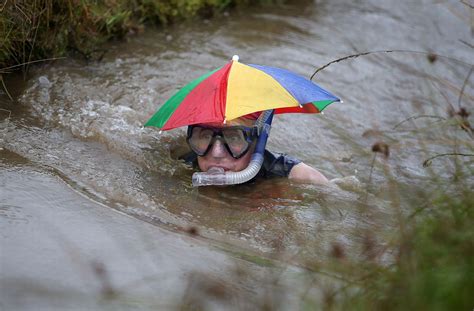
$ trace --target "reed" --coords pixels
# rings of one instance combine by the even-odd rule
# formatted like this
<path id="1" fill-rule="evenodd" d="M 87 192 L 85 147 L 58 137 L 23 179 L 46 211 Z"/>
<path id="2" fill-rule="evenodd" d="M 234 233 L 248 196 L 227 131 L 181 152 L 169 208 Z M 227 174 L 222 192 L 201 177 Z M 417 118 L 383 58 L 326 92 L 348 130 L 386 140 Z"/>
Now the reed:
<path id="1" fill-rule="evenodd" d="M 104 1 L 86 0 L 35 0 L 29 1 L 7 0 L 0 7 L 0 68 L 21 64 L 27 64 L 32 61 L 64 56 L 73 52 L 87 59 L 100 59 L 106 51 L 101 46 L 105 42 L 142 32 L 147 25 L 167 25 L 178 21 L 195 17 L 208 18 L 231 7 L 262 3 L 268 3 L 270 0 L 180 0 L 176 1 L 166 0 L 108 0 Z"/>

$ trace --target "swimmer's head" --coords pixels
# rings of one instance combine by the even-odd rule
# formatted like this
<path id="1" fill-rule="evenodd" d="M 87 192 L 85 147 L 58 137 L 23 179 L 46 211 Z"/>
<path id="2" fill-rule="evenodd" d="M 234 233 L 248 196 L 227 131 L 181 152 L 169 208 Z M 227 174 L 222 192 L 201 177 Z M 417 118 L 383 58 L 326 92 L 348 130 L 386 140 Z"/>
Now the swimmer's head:
<path id="1" fill-rule="evenodd" d="M 257 138 L 257 130 L 255 126 L 256 115 L 250 115 L 226 122 L 226 124 L 218 123 L 208 123 L 189 126 L 188 130 L 187 141 L 192 150 L 198 155 L 198 163 L 200 170 L 205 172 L 214 167 L 223 169 L 226 171 L 238 172 L 246 168 L 250 162 L 251 156 L 255 148 L 255 142 Z"/>

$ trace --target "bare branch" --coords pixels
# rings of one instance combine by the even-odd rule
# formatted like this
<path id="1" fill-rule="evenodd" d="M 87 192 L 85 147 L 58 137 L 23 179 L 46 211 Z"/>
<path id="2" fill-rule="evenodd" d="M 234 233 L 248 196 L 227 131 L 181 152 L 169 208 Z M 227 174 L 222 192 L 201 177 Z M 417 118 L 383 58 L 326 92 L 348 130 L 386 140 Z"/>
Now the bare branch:
<path id="1" fill-rule="evenodd" d="M 474 6 L 467 2 L 463 0 L 460 1 L 460 2 L 465 5 L 472 9 L 474 9 Z"/>
<path id="2" fill-rule="evenodd" d="M 6 86 L 4 81 L 3 76 L 0 71 L 0 80 L 2 84 L 2 86 L 5 92 L 11 101 L 13 101 L 13 99 L 9 92 L 8 91 L 7 87 Z"/>
<path id="3" fill-rule="evenodd" d="M 471 66 L 471 68 L 468 74 L 465 79 L 459 95 L 458 102 L 458 108 L 461 108 L 461 102 L 464 92 L 465 87 L 474 69 L 474 66 Z"/>
<path id="4" fill-rule="evenodd" d="M 38 60 L 26 62 L 8 67 L 2 68 L 0 70 L 0 74 L 3 73 L 7 73 L 7 70 L 20 67 L 25 65 L 30 64 L 41 62 L 51 61 L 56 60 L 64 59 L 67 57 L 54 57 L 56 58 L 51 58 Z"/>
<path id="5" fill-rule="evenodd" d="M 413 116 L 406 119 L 400 122 L 393 127 L 393 131 L 394 130 L 402 124 L 410 120 L 412 120 L 422 118 L 432 118 L 442 120 L 446 120 L 446 118 L 438 116 L 432 115 L 419 115 L 417 116 Z"/>
<path id="6" fill-rule="evenodd" d="M 474 45 L 469 43 L 470 42 L 465 41 L 461 39 L 459 39 L 459 41 L 469 47 L 474 49 Z"/>
<path id="7" fill-rule="evenodd" d="M 9 119 L 10 119 L 11 115 L 11 111 L 6 109 L 0 108 L 0 111 L 4 111 L 9 113 L 8 117 L 6 118 Z"/>
<path id="8" fill-rule="evenodd" d="M 474 157 L 474 154 L 455 153 L 454 153 L 446 153 L 442 154 L 439 154 L 431 157 L 427 159 L 423 162 L 423 166 L 426 167 L 430 166 L 433 159 L 446 156 L 461 156 Z"/>
<path id="9" fill-rule="evenodd" d="M 420 54 L 434 56 L 438 58 L 443 58 L 455 61 L 459 63 L 466 64 L 464 65 L 474 66 L 474 64 L 468 63 L 459 59 L 442 55 L 422 51 L 404 50 L 381 50 L 377 51 L 372 51 L 364 52 L 356 54 L 349 55 L 332 61 L 319 68 L 314 72 L 310 78 L 311 81 L 315 75 L 319 72 L 331 65 L 338 62 L 362 56 L 371 54 L 386 53 L 405 53 Z"/>

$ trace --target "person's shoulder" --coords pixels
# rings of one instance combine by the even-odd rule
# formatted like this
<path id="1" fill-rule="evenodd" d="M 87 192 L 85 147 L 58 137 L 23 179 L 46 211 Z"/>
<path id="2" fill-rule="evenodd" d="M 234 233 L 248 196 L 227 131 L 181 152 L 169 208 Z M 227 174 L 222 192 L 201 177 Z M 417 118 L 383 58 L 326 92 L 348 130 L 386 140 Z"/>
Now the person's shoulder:
<path id="1" fill-rule="evenodd" d="M 325 184 L 329 182 L 329 180 L 322 173 L 310 166 L 302 162 L 300 162 L 292 167 L 291 171 L 289 173 L 288 178 L 296 181 L 307 182 L 318 184 Z"/>
<path id="2" fill-rule="evenodd" d="M 324 184 L 328 182 L 328 180 L 322 173 L 298 159 L 283 153 L 272 152 L 265 149 L 264 162 L 265 174 L 266 178 L 276 176 L 283 177 L 287 177 L 292 180 L 302 182 L 308 182 L 318 184 Z"/>
<path id="3" fill-rule="evenodd" d="M 273 152 L 266 149 L 265 150 L 264 157 L 273 161 L 282 161 L 296 164 L 301 162 L 300 160 L 296 158 L 285 153 Z"/>
<path id="4" fill-rule="evenodd" d="M 301 161 L 295 158 L 282 153 L 272 152 L 265 149 L 263 168 L 265 172 L 265 177 L 272 177 L 276 176 L 281 177 L 287 177 L 294 166 L 301 162 Z"/>

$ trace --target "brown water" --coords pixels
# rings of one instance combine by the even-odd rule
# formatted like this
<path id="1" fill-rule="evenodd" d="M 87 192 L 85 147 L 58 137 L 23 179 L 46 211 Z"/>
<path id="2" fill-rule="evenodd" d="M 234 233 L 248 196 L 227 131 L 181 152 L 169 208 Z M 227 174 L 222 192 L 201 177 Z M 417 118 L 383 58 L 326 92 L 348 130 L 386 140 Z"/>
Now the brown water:
<path id="1" fill-rule="evenodd" d="M 400 123 L 410 117 L 424 115 L 448 118 L 448 108 L 473 107 L 473 78 L 465 82 L 473 62 L 472 14 L 466 5 L 456 2 L 397 3 L 389 1 L 306 1 L 288 5 L 233 12 L 211 20 L 191 22 L 157 31 L 152 30 L 127 42 L 110 45 L 103 61 L 88 63 L 70 59 L 34 69 L 28 82 L 10 81 L 10 90 L 18 96 L 12 103 L 2 94 L 0 107 L 11 111 L 11 117 L 2 109 L 1 136 L 3 184 L 17 184 L 2 192 L 1 203 L 4 210 L 16 204 L 25 209 L 36 207 L 54 215 L 50 207 L 56 204 L 51 197 L 44 198 L 42 184 L 49 184 L 73 206 L 80 192 L 93 204 L 119 211 L 175 233 L 178 240 L 188 228 L 196 227 L 209 251 L 191 260 L 200 262 L 195 269 L 199 272 L 218 246 L 222 254 L 251 254 L 266 257 L 279 254 L 298 265 L 308 261 L 326 261 L 334 244 L 341 245 L 349 256 L 363 259 L 363 246 L 368 234 L 381 249 L 387 242 L 387 236 L 398 228 L 397 215 L 410 213 L 442 185 L 443 191 L 455 193 L 459 185 L 453 182 L 453 171 L 464 172 L 463 186 L 473 188 L 472 157 L 445 157 L 433 160 L 431 167 L 424 168 L 422 162 L 435 154 L 452 152 L 473 153 L 472 138 L 452 119 L 419 118 Z M 344 100 L 328 107 L 323 115 L 277 115 L 267 149 L 290 154 L 317 168 L 330 178 L 342 179 L 339 186 L 317 186 L 281 180 L 260 181 L 256 184 L 224 188 L 191 188 L 192 171 L 174 158 L 182 150 L 184 129 L 161 133 L 141 126 L 169 96 L 192 79 L 227 62 L 236 53 L 243 62 L 287 68 L 308 77 L 319 67 L 337 58 L 360 52 L 393 49 L 431 52 L 440 55 L 432 62 L 422 53 L 379 53 L 334 64 L 317 74 L 314 80 Z M 370 147 L 381 140 L 390 146 L 390 157 L 386 159 L 379 153 L 375 159 Z M 3 232 L 11 230 L 4 212 L 0 217 Z M 1 243 L 17 243 L 15 236 L 9 235 Z M 27 245 L 38 243 L 27 236 L 21 241 Z M 174 251 L 184 255 L 190 250 L 183 246 Z M 61 190 L 64 182 L 75 191 Z M 174 269 L 181 272 L 182 263 L 177 263 Z M 8 255 L 2 254 L 3 260 L 14 260 Z M 18 196 L 25 199 L 12 205 Z M 104 226 L 113 227 L 104 217 Z"/>

